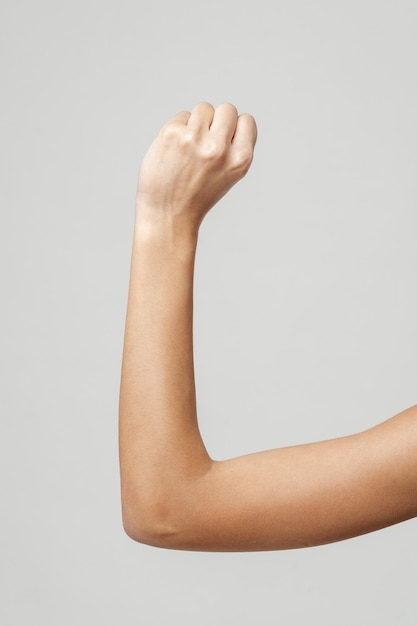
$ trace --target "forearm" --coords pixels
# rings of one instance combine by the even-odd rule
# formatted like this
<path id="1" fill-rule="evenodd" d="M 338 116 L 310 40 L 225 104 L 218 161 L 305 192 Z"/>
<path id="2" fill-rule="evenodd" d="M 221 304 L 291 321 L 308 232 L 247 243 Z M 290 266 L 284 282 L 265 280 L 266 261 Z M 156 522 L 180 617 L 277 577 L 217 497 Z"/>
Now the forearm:
<path id="1" fill-rule="evenodd" d="M 128 533 L 134 535 L 154 532 L 156 526 L 166 526 L 160 532 L 169 532 L 173 517 L 171 512 L 179 506 L 182 492 L 186 492 L 190 482 L 209 469 L 211 463 L 200 436 L 197 423 L 193 359 L 192 317 L 193 313 L 193 278 L 197 233 L 171 220 L 148 224 L 138 217 L 135 224 L 122 370 L 120 397 L 120 456 L 123 512 L 124 524 Z"/>
<path id="2" fill-rule="evenodd" d="M 133 247 L 120 396 L 120 454 L 123 520 L 128 534 L 142 541 L 163 543 L 159 537 L 177 535 L 179 525 L 184 531 L 184 520 L 195 519 L 191 512 L 194 503 L 200 501 L 200 487 L 212 464 L 200 436 L 197 425 L 192 342 L 193 274 L 198 231 L 203 218 L 214 205 L 247 171 L 251 163 L 256 139 L 256 125 L 252 116 L 245 114 L 238 116 L 235 106 L 225 103 L 214 110 L 209 103 L 199 103 L 191 113 L 184 111 L 178 114 L 163 127 L 152 143 L 141 165 L 136 198 L 137 212 Z"/>

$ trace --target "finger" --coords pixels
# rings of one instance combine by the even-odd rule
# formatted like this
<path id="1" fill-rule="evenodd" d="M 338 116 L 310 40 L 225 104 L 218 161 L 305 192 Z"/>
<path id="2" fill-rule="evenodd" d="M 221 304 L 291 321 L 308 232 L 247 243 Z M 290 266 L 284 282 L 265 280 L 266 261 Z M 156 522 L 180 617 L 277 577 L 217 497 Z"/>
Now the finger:
<path id="1" fill-rule="evenodd" d="M 190 112 L 186 111 L 181 111 L 165 123 L 163 127 L 160 129 L 159 134 L 163 134 L 171 129 L 176 128 L 185 127 L 190 116 Z"/>
<path id="2" fill-rule="evenodd" d="M 171 124 L 186 125 L 191 115 L 189 111 L 184 110 L 178 113 L 168 121 L 168 124 Z"/>
<path id="3" fill-rule="evenodd" d="M 249 148 L 253 150 L 257 139 L 257 128 L 255 120 L 251 114 L 241 114 L 238 118 L 234 135 L 232 141 L 232 146 L 236 149 Z"/>
<path id="4" fill-rule="evenodd" d="M 251 114 L 241 114 L 238 119 L 234 136 L 232 140 L 231 149 L 235 162 L 244 173 L 246 173 L 253 159 L 253 152 L 257 137 L 257 128 L 255 120 Z"/>
<path id="5" fill-rule="evenodd" d="M 214 110 L 213 106 L 209 103 L 205 102 L 201 102 L 194 107 L 188 120 L 187 125 L 190 129 L 197 130 L 204 129 L 208 130 L 213 120 Z"/>
<path id="6" fill-rule="evenodd" d="M 234 136 L 238 119 L 238 113 L 236 107 L 229 103 L 224 103 L 217 107 L 214 113 L 212 124 L 211 122 L 210 132 L 220 135 L 230 142 Z"/>

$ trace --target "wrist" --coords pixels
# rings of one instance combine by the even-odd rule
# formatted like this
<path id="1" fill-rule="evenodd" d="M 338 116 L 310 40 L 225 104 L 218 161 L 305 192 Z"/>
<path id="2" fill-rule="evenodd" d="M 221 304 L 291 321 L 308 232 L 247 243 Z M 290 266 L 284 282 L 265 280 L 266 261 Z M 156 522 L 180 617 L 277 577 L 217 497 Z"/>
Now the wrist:
<path id="1" fill-rule="evenodd" d="M 136 208 L 134 232 L 135 239 L 143 243 L 147 243 L 156 245 L 161 244 L 166 252 L 172 250 L 178 252 L 195 252 L 197 243 L 199 226 L 184 218 L 184 216 L 176 216 L 160 211 L 151 212 L 141 206 Z"/>

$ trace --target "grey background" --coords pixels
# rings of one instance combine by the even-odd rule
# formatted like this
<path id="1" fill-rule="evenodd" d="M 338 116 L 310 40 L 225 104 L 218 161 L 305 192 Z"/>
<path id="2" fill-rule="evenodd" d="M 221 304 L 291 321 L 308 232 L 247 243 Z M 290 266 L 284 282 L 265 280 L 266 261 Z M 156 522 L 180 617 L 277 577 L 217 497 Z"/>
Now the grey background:
<path id="1" fill-rule="evenodd" d="M 400 0 L 235 2 L 230 0 L 158 2 L 88 0 L 68 2 L 5 0 L 0 3 L 2 112 L 1 119 L 1 424 L 0 455 L 2 490 L 0 623 L 7 625 L 171 625 L 416 624 L 416 524 L 412 521 L 347 542 L 307 550 L 250 554 L 214 554 L 169 552 L 135 544 L 123 534 L 120 518 L 117 446 L 117 405 L 137 174 L 140 159 L 157 130 L 169 117 L 201 100 L 230 101 L 257 117 L 259 138 L 252 170 L 203 221 L 197 257 L 195 295 L 195 357 L 200 425 L 211 455 L 217 458 L 348 434 L 371 426 L 416 403 L 416 280 L 417 2 Z"/>

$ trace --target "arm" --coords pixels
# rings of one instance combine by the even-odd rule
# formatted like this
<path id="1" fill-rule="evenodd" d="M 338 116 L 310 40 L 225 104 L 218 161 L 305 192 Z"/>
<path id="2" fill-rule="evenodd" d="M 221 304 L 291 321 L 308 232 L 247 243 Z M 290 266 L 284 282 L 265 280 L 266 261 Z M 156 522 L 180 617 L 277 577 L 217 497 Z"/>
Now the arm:
<path id="1" fill-rule="evenodd" d="M 193 310 L 193 270 L 199 228 L 206 213 L 249 170 L 256 138 L 256 127 L 252 116 L 238 114 L 232 105 L 222 105 L 215 110 L 203 102 L 188 113 L 180 113 L 161 130 L 144 159 L 139 177 L 120 393 L 120 460 L 123 522 L 126 532 L 135 540 L 161 547 L 198 550 L 265 550 L 308 546 L 344 539 L 399 522 L 417 515 L 417 406 L 365 432 L 329 441 L 268 451 L 219 462 L 212 460 L 206 450 L 198 429 L 194 379 L 192 330 Z"/>

